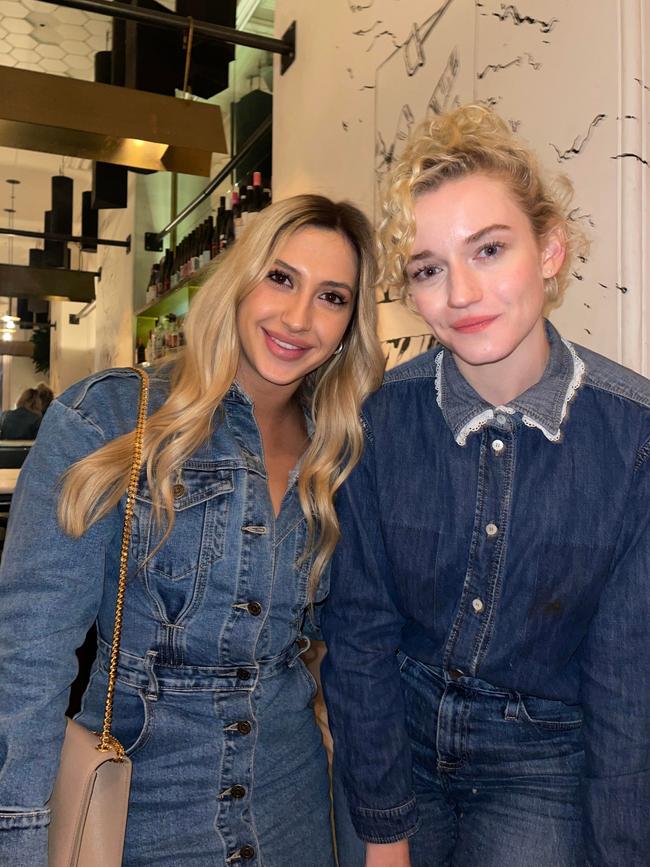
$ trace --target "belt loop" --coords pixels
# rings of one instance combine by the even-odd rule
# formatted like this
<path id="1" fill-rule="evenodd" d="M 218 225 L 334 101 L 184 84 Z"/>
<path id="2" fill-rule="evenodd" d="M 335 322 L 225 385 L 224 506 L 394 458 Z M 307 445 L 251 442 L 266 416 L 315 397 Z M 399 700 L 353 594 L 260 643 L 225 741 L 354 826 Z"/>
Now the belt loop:
<path id="1" fill-rule="evenodd" d="M 300 657 L 301 656 L 308 651 L 311 646 L 311 640 L 304 635 L 300 635 L 296 640 L 295 645 L 296 648 L 287 661 L 287 667 L 292 668 Z"/>
<path id="2" fill-rule="evenodd" d="M 148 677 L 148 683 L 145 694 L 146 701 L 157 701 L 159 694 L 159 688 L 157 679 L 155 673 L 154 667 L 157 660 L 158 651 L 148 650 L 145 656 L 144 665 L 145 672 Z"/>
<path id="3" fill-rule="evenodd" d="M 507 705 L 505 710 L 504 719 L 508 721 L 517 721 L 519 718 L 521 706 L 521 695 L 515 692 L 509 695 Z"/>

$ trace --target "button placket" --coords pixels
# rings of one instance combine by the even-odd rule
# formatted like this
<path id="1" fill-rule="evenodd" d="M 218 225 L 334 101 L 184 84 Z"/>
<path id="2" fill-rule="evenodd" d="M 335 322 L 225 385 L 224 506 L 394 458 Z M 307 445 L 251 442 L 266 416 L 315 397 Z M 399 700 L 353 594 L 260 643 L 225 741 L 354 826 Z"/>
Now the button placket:
<path id="1" fill-rule="evenodd" d="M 509 510 L 512 502 L 511 493 L 513 464 L 515 453 L 513 436 L 508 429 L 509 421 L 505 414 L 497 413 L 502 416 L 504 429 L 502 433 L 486 427 L 480 434 L 481 442 L 477 457 L 476 490 L 474 522 L 461 601 L 450 631 L 444 654 L 443 665 L 448 672 L 462 670 L 471 676 L 477 676 L 482 658 L 494 627 L 494 619 L 498 614 L 498 592 L 501 585 L 501 571 L 506 560 L 502 555 Z"/>

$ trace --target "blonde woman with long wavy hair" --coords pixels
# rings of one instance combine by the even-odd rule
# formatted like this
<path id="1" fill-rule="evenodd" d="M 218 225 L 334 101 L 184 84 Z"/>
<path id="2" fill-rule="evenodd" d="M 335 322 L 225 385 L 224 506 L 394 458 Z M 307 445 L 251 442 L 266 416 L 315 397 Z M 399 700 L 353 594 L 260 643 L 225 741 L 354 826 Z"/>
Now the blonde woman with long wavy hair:
<path id="1" fill-rule="evenodd" d="M 342 539 L 332 565 L 330 594 L 321 624 L 328 648 L 323 675 L 335 745 L 355 827 L 367 850 L 343 859 L 346 866 L 387 867 L 615 867 L 650 863 L 650 697 L 647 650 L 650 644 L 650 382 L 597 353 L 563 338 L 545 315 L 561 298 L 584 245 L 570 216 L 568 183 L 547 178 L 531 150 L 498 115 L 482 106 L 467 106 L 425 122 L 395 162 L 383 203 L 381 288 L 400 295 L 428 324 L 440 345 L 393 371 L 363 408 L 367 446 L 338 500 Z"/>
<path id="2" fill-rule="evenodd" d="M 333 867 L 326 756 L 311 706 L 316 685 L 301 660 L 303 630 L 312 623 L 328 590 L 327 565 L 339 535 L 333 497 L 360 456 L 363 439 L 359 416 L 360 403 L 380 382 L 383 363 L 376 336 L 374 241 L 368 221 L 355 207 L 316 196 L 298 196 L 267 207 L 219 260 L 195 298 L 186 321 L 187 345 L 177 359 L 152 369 L 141 473 L 134 518 L 114 714 L 114 733 L 134 763 L 124 860 L 125 867 L 223 867 L 230 864 Z M 17 487 L 1 571 L 0 644 L 0 862 L 17 867 L 46 867 L 48 802 L 58 761 L 68 689 L 75 673 L 75 651 L 94 620 L 98 631 L 97 657 L 78 719 L 87 729 L 101 728 L 118 567 L 123 504 L 133 452 L 139 377 L 129 369 L 99 372 L 71 388 L 51 405 Z"/>

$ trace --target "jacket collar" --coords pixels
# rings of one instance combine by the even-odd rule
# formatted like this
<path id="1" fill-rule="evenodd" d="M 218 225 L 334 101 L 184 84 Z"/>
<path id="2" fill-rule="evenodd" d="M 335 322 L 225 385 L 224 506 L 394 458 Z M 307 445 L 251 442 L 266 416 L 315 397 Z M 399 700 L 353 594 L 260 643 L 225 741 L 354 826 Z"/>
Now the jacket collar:
<path id="1" fill-rule="evenodd" d="M 469 436 L 480 430 L 499 415 L 518 416 L 527 426 L 539 429 L 550 442 L 559 442 L 562 435 L 562 425 L 567 414 L 568 405 L 582 384 L 585 371 L 585 365 L 570 342 L 563 339 L 552 325 L 546 320 L 545 327 L 550 346 L 550 354 L 546 369 L 540 381 L 508 404 L 494 407 L 482 398 L 462 376 L 451 353 L 443 348 L 435 357 L 435 384 L 437 400 L 446 422 L 458 444 L 464 446 Z"/>

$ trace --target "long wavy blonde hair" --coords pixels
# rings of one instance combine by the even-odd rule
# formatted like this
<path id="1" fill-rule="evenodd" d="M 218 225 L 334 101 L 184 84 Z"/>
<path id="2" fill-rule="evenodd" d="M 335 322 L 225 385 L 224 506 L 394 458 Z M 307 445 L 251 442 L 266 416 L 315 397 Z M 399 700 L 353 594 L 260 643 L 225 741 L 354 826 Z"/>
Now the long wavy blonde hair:
<path id="1" fill-rule="evenodd" d="M 578 223 L 571 219 L 570 204 L 574 191 L 567 176 L 559 175 L 550 180 L 546 178 L 535 155 L 494 111 L 479 105 L 467 105 L 426 121 L 415 130 L 404 151 L 392 168 L 382 197 L 383 217 L 379 228 L 380 286 L 406 303 L 409 289 L 406 268 L 415 237 L 414 201 L 422 195 L 439 188 L 444 182 L 473 174 L 484 174 L 504 181 L 513 197 L 528 218 L 539 243 L 551 230 L 560 229 L 566 245 L 566 256 L 558 274 L 545 280 L 545 293 L 549 306 L 559 302 L 566 288 L 576 255 L 586 255 L 589 244 Z"/>
<path id="2" fill-rule="evenodd" d="M 317 195 L 300 195 L 272 204 L 247 225 L 231 249 L 219 256 L 209 277 L 194 298 L 186 322 L 186 346 L 171 368 L 170 392 L 163 405 L 148 418 L 142 455 L 158 521 L 168 537 L 174 522 L 172 483 L 177 469 L 208 439 L 219 420 L 214 414 L 235 378 L 241 352 L 235 317 L 239 303 L 264 278 L 280 247 L 299 229 L 312 226 L 338 232 L 351 243 L 358 261 L 357 289 L 352 317 L 345 335 L 342 351 L 310 374 L 302 384 L 298 398 L 309 407 L 316 427 L 300 468 L 298 483 L 300 502 L 308 524 L 307 556 L 313 557 L 309 580 L 312 595 L 340 536 L 333 497 L 361 455 L 363 436 L 359 417 L 361 402 L 380 384 L 384 363 L 376 333 L 376 263 L 372 228 L 364 214 L 348 202 L 336 203 Z M 59 504 L 59 519 L 64 531 L 76 538 L 115 507 L 127 488 L 134 441 L 133 432 L 114 440 L 72 466 L 65 474 Z"/>

